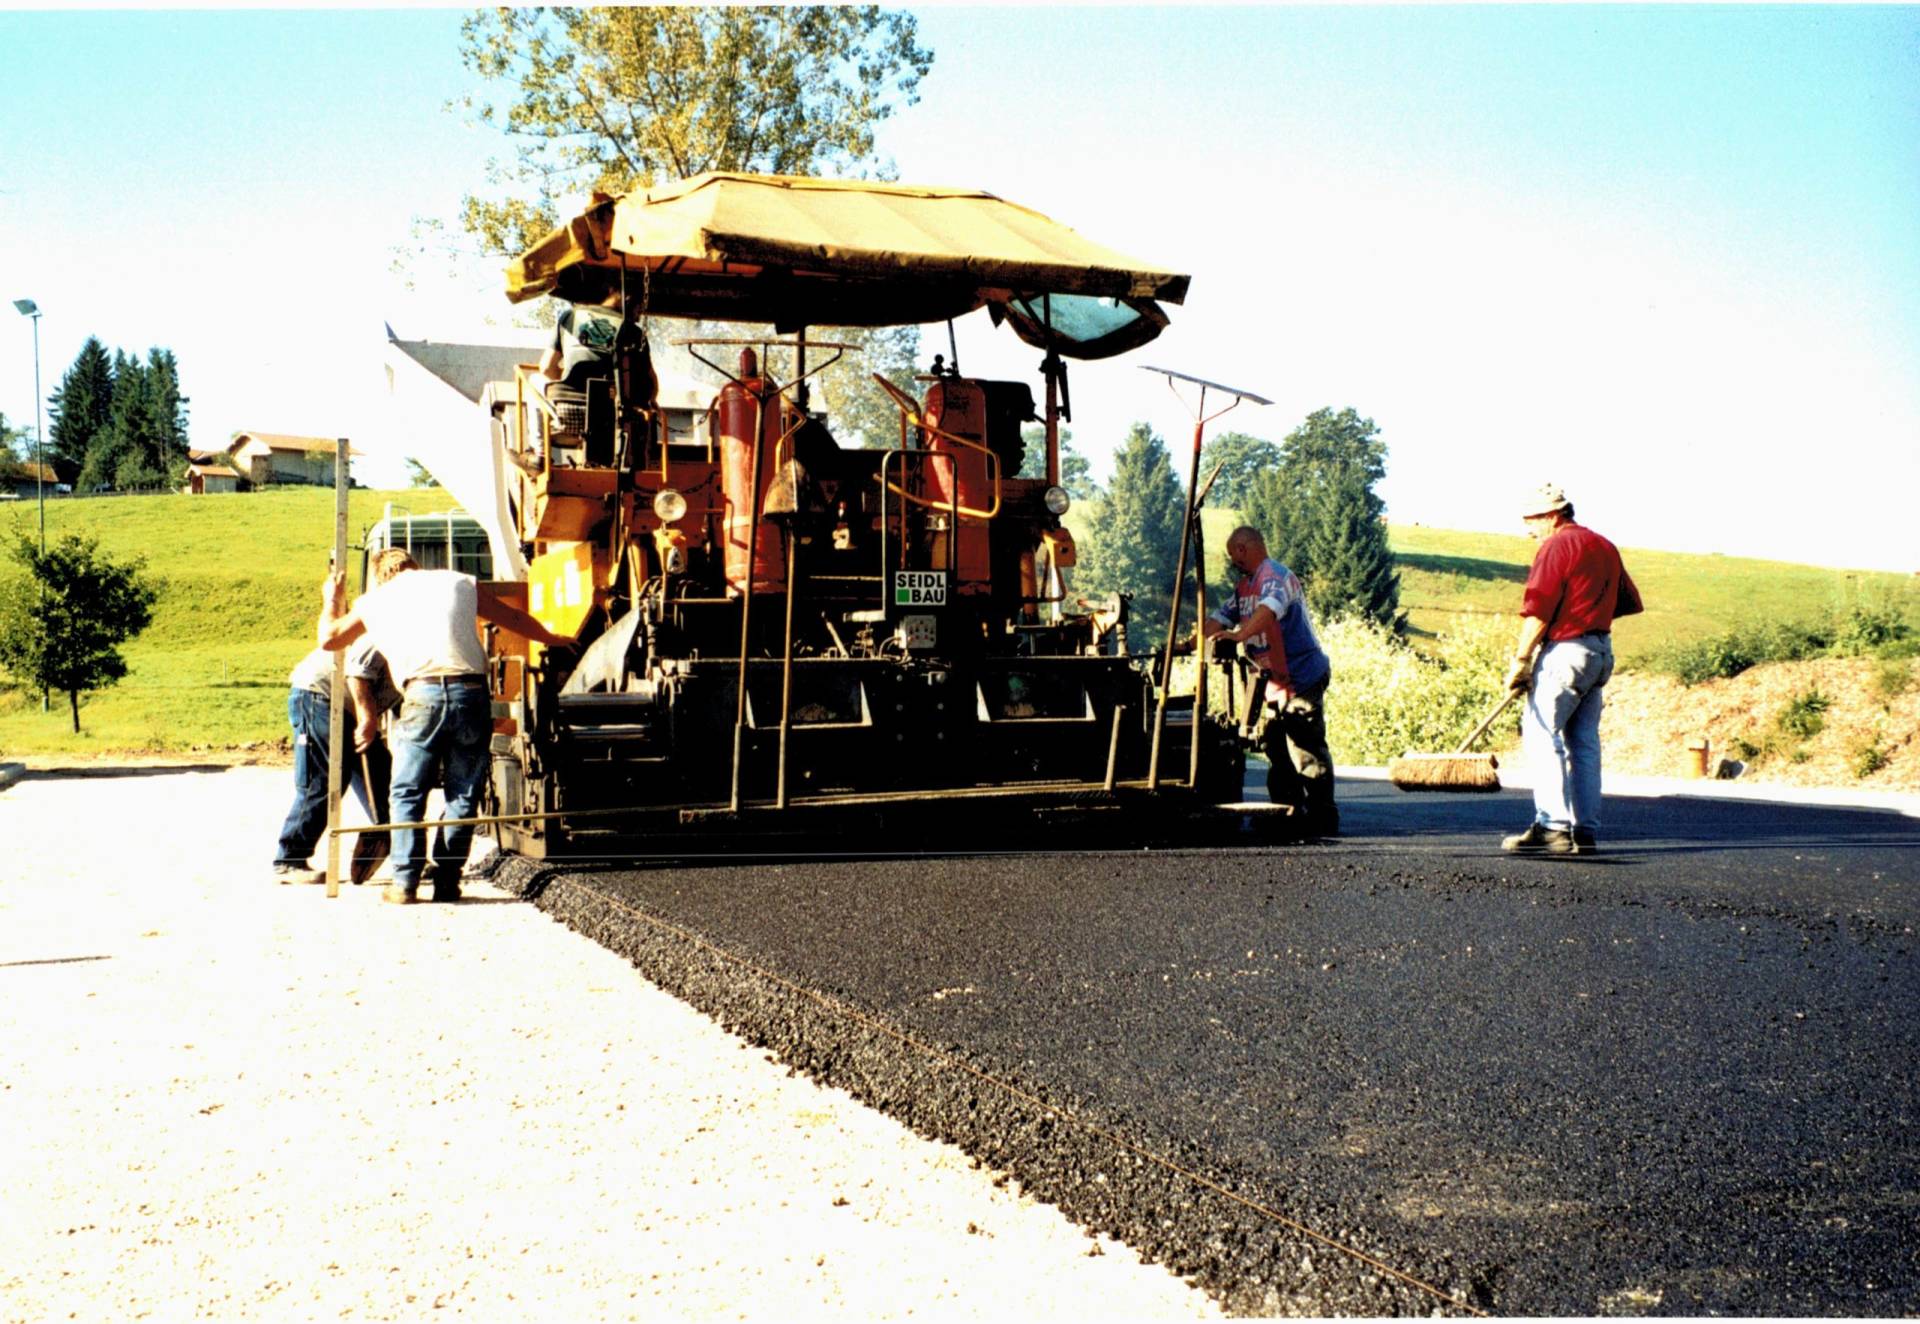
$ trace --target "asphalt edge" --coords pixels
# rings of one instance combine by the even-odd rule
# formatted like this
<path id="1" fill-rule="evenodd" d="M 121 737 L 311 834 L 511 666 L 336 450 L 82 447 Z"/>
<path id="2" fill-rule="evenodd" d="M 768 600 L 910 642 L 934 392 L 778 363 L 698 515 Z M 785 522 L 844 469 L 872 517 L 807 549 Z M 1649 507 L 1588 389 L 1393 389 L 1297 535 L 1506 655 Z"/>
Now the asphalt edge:
<path id="1" fill-rule="evenodd" d="M 1337 1315 L 1379 1317 L 1446 1313 L 1444 1300 L 1379 1272 L 1215 1190 L 1143 1157 L 1095 1130 L 1063 1122 L 1048 1104 L 1106 1128 L 1120 1129 L 1077 1100 L 1062 1100 L 996 1066 L 990 1074 L 1024 1092 L 1027 1098 L 982 1082 L 968 1069 L 909 1047 L 876 1017 L 806 993 L 597 891 L 587 876 L 507 855 L 489 880 L 595 943 L 627 959 L 646 979 L 796 1072 L 850 1094 L 929 1139 L 955 1144 L 981 1165 L 1010 1175 L 1025 1193 L 1054 1206 L 1082 1228 L 1112 1236 L 1212 1296 L 1233 1316 Z M 1401 1265 L 1482 1310 L 1492 1305 L 1490 1288 L 1464 1265 Z M 1205 1156 L 1159 1143 L 1150 1146 L 1191 1170 L 1202 1170 Z M 1345 1273 L 1337 1288 L 1328 1282 L 1331 1265 Z M 1365 1249 L 1367 1228 L 1347 1233 Z M 1227 1186 L 1231 1177 L 1202 1174 Z"/>
<path id="2" fill-rule="evenodd" d="M 1727 779 L 1660 777 L 1644 775 L 1603 774 L 1603 795 L 1637 798 L 1682 798 L 1781 803 L 1817 807 L 1874 810 L 1920 818 L 1920 793 L 1825 787 L 1808 787 Z M 1502 790 L 1530 790 L 1534 781 L 1518 756 L 1510 766 L 1503 762 L 1497 770 Z M 1342 765 L 1337 770 L 1337 777 L 1359 780 L 1389 780 L 1387 767 Z"/>

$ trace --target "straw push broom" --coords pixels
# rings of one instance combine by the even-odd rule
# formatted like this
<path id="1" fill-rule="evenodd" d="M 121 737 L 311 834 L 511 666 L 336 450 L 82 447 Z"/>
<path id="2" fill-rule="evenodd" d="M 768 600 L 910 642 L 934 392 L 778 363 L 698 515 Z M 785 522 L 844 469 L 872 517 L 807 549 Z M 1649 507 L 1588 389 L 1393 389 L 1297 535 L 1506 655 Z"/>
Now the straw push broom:
<path id="1" fill-rule="evenodd" d="M 1468 750 L 1521 694 L 1515 691 L 1508 693 L 1461 744 L 1456 751 L 1449 753 L 1407 753 L 1389 762 L 1388 779 L 1401 790 L 1472 791 L 1496 791 L 1500 789 L 1496 757 L 1491 754 L 1468 754 Z"/>

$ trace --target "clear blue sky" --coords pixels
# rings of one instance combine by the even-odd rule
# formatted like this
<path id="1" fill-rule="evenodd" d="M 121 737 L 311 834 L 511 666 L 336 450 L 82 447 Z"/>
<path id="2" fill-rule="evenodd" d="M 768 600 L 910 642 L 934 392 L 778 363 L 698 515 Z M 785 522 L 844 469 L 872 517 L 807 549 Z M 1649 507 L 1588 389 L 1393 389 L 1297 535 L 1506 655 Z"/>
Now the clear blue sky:
<path id="1" fill-rule="evenodd" d="M 1378 422 L 1391 449 L 1385 494 L 1393 519 L 1510 532 L 1515 490 L 1551 478 L 1566 485 L 1589 522 L 1628 544 L 1905 570 L 1920 567 L 1904 508 L 1920 484 L 1920 8 L 1551 7 L 1468 8 L 937 8 L 918 12 L 936 61 L 920 102 L 886 127 L 881 144 L 906 180 L 987 187 L 1125 251 L 1194 274 L 1192 294 L 1161 341 L 1118 362 L 1075 369 L 1076 441 L 1098 467 L 1132 420 L 1146 420 L 1182 449 L 1191 425 L 1143 361 L 1245 385 L 1278 402 L 1216 423 L 1279 439 L 1313 408 L 1351 406 Z M 441 108 L 469 85 L 457 59 L 458 10 L 298 12 L 0 13 L 10 78 L 0 96 L 0 296 L 41 302 L 43 384 L 50 390 L 88 333 L 128 350 L 166 344 L 180 356 L 197 445 L 216 446 L 238 428 L 377 436 L 381 326 L 456 340 L 508 315 L 503 299 L 404 286 L 388 269 L 415 216 L 448 216 L 503 144 Z M 0 412 L 32 421 L 31 331 L 0 302 Z M 1033 379 L 1035 355 L 974 317 L 959 329 L 963 368 Z"/>

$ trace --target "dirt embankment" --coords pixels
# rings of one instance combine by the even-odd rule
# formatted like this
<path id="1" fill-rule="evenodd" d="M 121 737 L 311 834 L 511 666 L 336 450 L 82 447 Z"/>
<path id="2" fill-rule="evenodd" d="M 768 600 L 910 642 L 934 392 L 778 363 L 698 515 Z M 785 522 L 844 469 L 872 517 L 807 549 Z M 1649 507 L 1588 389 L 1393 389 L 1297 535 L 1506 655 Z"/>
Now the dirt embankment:
<path id="1" fill-rule="evenodd" d="M 1689 739 L 1706 737 L 1714 759 L 1723 756 L 1748 763 L 1741 781 L 1889 791 L 1920 791 L 1920 660 L 1820 659 L 1760 665 L 1735 677 L 1687 687 L 1669 676 L 1623 671 L 1608 686 L 1601 732 L 1608 772 L 1660 776 L 1687 775 Z"/>

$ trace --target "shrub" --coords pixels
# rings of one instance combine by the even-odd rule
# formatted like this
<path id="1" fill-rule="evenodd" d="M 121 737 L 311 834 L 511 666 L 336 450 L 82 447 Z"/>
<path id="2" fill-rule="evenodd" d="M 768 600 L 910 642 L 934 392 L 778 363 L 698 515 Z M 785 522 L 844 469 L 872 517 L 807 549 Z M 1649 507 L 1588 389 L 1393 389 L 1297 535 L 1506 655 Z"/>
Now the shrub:
<path id="1" fill-rule="evenodd" d="M 1830 647 L 1832 631 L 1810 621 L 1787 621 L 1743 624 L 1719 635 L 1671 646 L 1656 653 L 1648 662 L 1653 669 L 1671 674 L 1688 686 L 1714 679 L 1730 678 L 1762 662 L 1797 660 L 1820 655 Z"/>
<path id="2" fill-rule="evenodd" d="M 1914 633 L 1899 607 L 1884 595 L 1863 591 L 1849 601 L 1843 601 L 1836 606 L 1834 636 L 1830 651 L 1836 656 L 1857 656 L 1878 654 L 1907 642 Z"/>
<path id="3" fill-rule="evenodd" d="M 1423 656 L 1386 628 L 1362 618 L 1347 616 L 1320 623 L 1318 634 L 1332 661 L 1334 677 L 1327 704 L 1328 739 L 1336 764 L 1381 764 L 1408 751 L 1440 752 L 1455 748 L 1501 698 L 1506 660 L 1510 654 L 1514 626 L 1508 618 L 1488 618 L 1468 624 L 1445 638 L 1441 656 Z M 1517 717 L 1509 713 L 1475 748 L 1493 749 L 1517 729 Z"/>
<path id="4" fill-rule="evenodd" d="M 1811 689 L 1795 696 L 1781 711 L 1775 722 L 1781 731 L 1805 741 L 1815 735 L 1824 727 L 1824 714 L 1831 705 L 1831 700 L 1817 689 Z"/>
<path id="5" fill-rule="evenodd" d="M 1868 777 L 1886 767 L 1890 761 L 1890 754 L 1881 742 L 1877 732 L 1856 748 L 1853 769 L 1856 778 Z"/>
<path id="6" fill-rule="evenodd" d="M 1874 683 L 1875 692 L 1883 701 L 1890 700 L 1907 691 L 1913 685 L 1913 669 L 1910 660 L 1888 658 L 1881 661 L 1875 672 Z"/>

